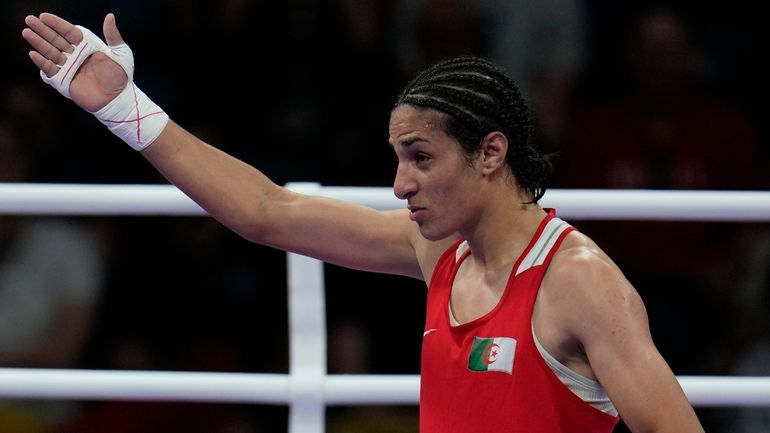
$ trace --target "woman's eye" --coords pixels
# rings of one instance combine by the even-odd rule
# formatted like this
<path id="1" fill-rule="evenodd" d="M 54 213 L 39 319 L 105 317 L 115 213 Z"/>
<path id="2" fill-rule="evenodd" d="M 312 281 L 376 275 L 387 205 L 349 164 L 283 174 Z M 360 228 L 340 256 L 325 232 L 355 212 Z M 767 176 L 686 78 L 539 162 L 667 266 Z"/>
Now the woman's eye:
<path id="1" fill-rule="evenodd" d="M 421 153 L 417 153 L 415 157 L 415 161 L 418 163 L 423 163 L 429 160 L 429 157 L 426 155 Z"/>

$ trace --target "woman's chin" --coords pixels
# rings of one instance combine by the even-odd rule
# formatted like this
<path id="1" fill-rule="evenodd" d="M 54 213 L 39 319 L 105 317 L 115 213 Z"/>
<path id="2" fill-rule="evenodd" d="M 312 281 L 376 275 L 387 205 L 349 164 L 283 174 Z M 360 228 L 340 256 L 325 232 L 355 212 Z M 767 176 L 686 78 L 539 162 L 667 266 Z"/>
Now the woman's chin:
<path id="1" fill-rule="evenodd" d="M 453 232 L 446 232 L 443 230 L 439 230 L 435 227 L 431 227 L 429 224 L 423 223 L 420 226 L 420 232 L 423 237 L 428 240 L 433 241 L 438 241 L 446 238 L 455 233 Z"/>

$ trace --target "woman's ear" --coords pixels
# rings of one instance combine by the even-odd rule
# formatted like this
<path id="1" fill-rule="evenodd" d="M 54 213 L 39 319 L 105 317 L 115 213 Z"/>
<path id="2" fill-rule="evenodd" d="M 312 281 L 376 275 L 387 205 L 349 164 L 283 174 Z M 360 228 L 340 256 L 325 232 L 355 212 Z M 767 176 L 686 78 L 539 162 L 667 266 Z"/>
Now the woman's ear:
<path id="1" fill-rule="evenodd" d="M 498 131 L 487 134 L 482 140 L 479 156 L 479 166 L 483 175 L 490 175 L 505 165 L 508 146 L 508 141 L 506 136 Z"/>

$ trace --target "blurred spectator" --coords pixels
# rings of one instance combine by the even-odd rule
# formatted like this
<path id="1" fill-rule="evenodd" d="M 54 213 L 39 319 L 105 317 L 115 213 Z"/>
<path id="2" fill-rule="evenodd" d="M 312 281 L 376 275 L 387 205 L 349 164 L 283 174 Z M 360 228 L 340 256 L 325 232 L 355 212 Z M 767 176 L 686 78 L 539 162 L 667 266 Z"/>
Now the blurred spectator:
<path id="1" fill-rule="evenodd" d="M 326 432 L 331 433 L 378 433 L 397 432 L 404 433 L 419 432 L 418 411 L 412 407 L 374 406 L 356 406 L 354 407 L 337 407 L 327 409 L 328 419 Z M 328 340 L 329 374 L 371 374 L 370 358 L 372 351 L 369 346 L 373 339 L 360 323 L 350 322 L 342 322 L 330 328 Z"/>
<path id="2" fill-rule="evenodd" d="M 104 274 L 104 248 L 94 227 L 72 219 L 48 217 L 33 218 L 14 215 L 0 215 L 0 366 L 61 368 L 76 367 L 91 329 L 95 306 L 101 291 Z M 27 432 L 41 431 L 64 420 L 73 413 L 75 405 L 70 402 L 42 401 L 5 401 L 0 404 L 0 431 Z M 31 160 L 15 125 L 5 120 L 0 120 L 0 182 L 20 182 L 29 180 Z"/>
<path id="3" fill-rule="evenodd" d="M 323 12 L 320 21 L 320 48 L 324 60 L 318 59 L 319 80 L 314 91 L 318 94 L 317 109 L 321 121 L 319 127 L 320 135 L 313 140 L 311 149 L 307 149 L 305 155 L 314 155 L 319 163 L 314 168 L 318 181 L 327 184 L 368 185 L 390 185 L 394 176 L 393 152 L 386 143 L 387 125 L 383 119 L 387 119 L 400 84 L 388 38 L 392 15 L 392 2 L 385 0 L 333 0 Z"/>
<path id="4" fill-rule="evenodd" d="M 749 278 L 746 285 L 745 293 L 738 293 L 738 305 L 741 312 L 734 334 L 734 348 L 732 361 L 727 374 L 738 376 L 770 376 L 770 228 L 766 227 L 759 235 L 756 244 L 756 250 L 746 267 Z M 770 407 L 741 407 L 726 411 L 727 415 L 721 420 L 723 432 L 738 433 L 770 432 Z"/>
<path id="5" fill-rule="evenodd" d="M 251 314 L 261 314 L 253 303 L 240 306 L 233 302 L 229 280 L 223 268 L 228 261 L 220 258 L 229 254 L 224 241 L 229 235 L 220 224 L 210 218 L 177 218 L 171 219 L 133 218 L 121 221 L 115 241 L 120 248 L 110 269 L 109 290 L 105 297 L 90 351 L 89 367 L 117 370 L 192 371 L 243 371 L 238 349 L 246 350 L 245 338 L 253 336 L 253 327 L 239 327 L 248 307 Z M 51 433 L 92 433 L 109 431 L 115 433 L 155 433 L 177 431 L 191 433 L 254 433 L 264 422 L 250 423 L 234 404 L 139 401 L 97 401 L 86 404 L 76 418 Z M 261 339 L 272 348 L 272 334 Z M 147 239 L 152 239 L 152 248 L 148 248 Z"/>
<path id="6" fill-rule="evenodd" d="M 534 108 L 539 133 L 544 145 L 555 146 L 560 143 L 572 102 L 576 81 L 586 62 L 588 25 L 583 0 L 541 0 L 536 2 L 519 0 L 482 0 L 474 3 L 483 9 L 484 23 L 489 26 L 491 37 L 489 41 L 490 57 L 508 70 Z"/>
<path id="7" fill-rule="evenodd" d="M 753 189 L 761 187 L 758 159 L 759 152 L 753 127 L 740 112 L 724 102 L 699 79 L 696 68 L 697 51 L 692 44 L 686 25 L 670 10 L 654 9 L 638 16 L 629 41 L 627 70 L 618 73 L 618 86 L 611 89 L 594 89 L 596 94 L 609 96 L 577 108 L 566 146 L 557 186 L 585 188 L 681 189 Z M 731 328 L 729 294 L 742 280 L 739 272 L 750 247 L 750 236 L 741 235 L 741 231 L 751 229 L 747 224 L 711 224 L 694 222 L 664 223 L 630 222 L 603 224 L 600 233 L 587 224 L 583 225 L 611 255 L 617 259 L 648 304 L 654 336 L 662 352 L 676 373 L 714 372 L 725 368 L 725 348 Z"/>
<path id="8" fill-rule="evenodd" d="M 481 13 L 475 3 L 464 0 L 403 0 L 395 3 L 394 10 L 395 17 L 393 37 L 397 62 L 403 79 L 410 77 L 427 66 L 445 58 L 463 55 L 475 55 L 485 57 L 489 55 L 489 35 L 484 29 Z"/>
<path id="9" fill-rule="evenodd" d="M 397 3 L 398 26 L 395 35 L 399 63 L 407 76 L 440 59 L 463 54 L 478 55 L 489 58 L 505 69 L 516 82 L 525 97 L 529 100 L 537 114 L 538 131 L 546 144 L 553 145 L 559 142 L 572 98 L 573 89 L 578 75 L 585 62 L 587 25 L 583 3 L 579 0 L 546 0 L 537 2 L 514 0 L 402 0 Z"/>

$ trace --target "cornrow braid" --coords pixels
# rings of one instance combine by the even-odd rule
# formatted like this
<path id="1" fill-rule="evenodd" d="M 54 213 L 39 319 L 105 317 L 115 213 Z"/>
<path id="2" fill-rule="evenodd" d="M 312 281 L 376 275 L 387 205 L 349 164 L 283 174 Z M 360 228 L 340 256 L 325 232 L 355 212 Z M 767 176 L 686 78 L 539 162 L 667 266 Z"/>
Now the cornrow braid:
<path id="1" fill-rule="evenodd" d="M 422 72 L 403 89 L 394 106 L 406 105 L 437 110 L 445 114 L 447 118 L 445 129 L 448 134 L 458 140 L 469 158 L 478 154 L 482 140 L 490 132 L 499 131 L 507 137 L 509 144 L 506 158 L 518 183 L 532 199 L 527 203 L 536 203 L 544 194 L 553 169 L 550 159 L 533 146 L 533 123 L 530 111 L 517 86 L 503 71 L 488 61 L 474 57 L 459 57 L 440 62 Z"/>

